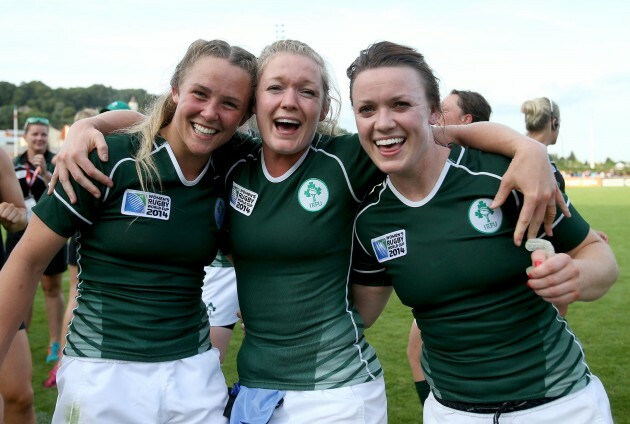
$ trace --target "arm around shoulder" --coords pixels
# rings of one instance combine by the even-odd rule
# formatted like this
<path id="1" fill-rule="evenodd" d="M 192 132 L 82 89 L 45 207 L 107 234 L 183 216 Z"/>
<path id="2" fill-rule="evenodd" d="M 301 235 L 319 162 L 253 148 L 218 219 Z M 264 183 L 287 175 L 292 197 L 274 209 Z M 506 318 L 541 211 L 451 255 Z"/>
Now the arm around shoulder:
<path id="1" fill-rule="evenodd" d="M 483 151 L 494 153 L 513 158 L 512 163 L 502 179 L 500 187 L 491 206 L 493 209 L 503 204 L 514 188 L 524 194 L 524 202 L 514 234 L 514 241 L 516 245 L 520 245 L 527 229 L 529 239 L 537 236 L 539 227 L 544 223 L 545 231 L 548 235 L 552 235 L 552 226 L 556 212 L 556 202 L 565 215 L 570 216 L 565 202 L 561 197 L 552 169 L 549 163 L 547 152 L 542 144 L 504 125 L 488 122 L 478 122 L 474 124 L 450 126 L 434 129 L 434 137 L 437 133 L 436 140 L 441 143 L 453 141 Z"/>
<path id="2" fill-rule="evenodd" d="M 74 205 L 76 201 L 76 195 L 69 180 L 69 174 L 83 187 L 94 196 L 98 198 L 101 194 L 97 187 L 90 180 L 88 176 L 109 187 L 113 185 L 112 180 L 97 169 L 88 158 L 89 152 L 96 148 L 101 161 L 106 162 L 108 158 L 108 148 L 103 136 L 131 126 L 144 119 L 144 115 L 133 111 L 127 110 L 123 111 L 111 111 L 89 118 L 82 119 L 74 123 L 71 127 L 65 142 L 57 156 L 57 163 L 47 192 L 51 195 L 58 180 Z"/>

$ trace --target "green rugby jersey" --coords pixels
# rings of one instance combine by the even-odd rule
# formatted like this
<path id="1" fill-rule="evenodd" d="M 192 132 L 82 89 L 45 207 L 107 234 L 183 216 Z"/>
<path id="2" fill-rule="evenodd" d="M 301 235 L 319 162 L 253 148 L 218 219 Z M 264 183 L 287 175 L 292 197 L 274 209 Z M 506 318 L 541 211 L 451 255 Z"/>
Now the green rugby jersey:
<path id="1" fill-rule="evenodd" d="M 67 338 L 66 355 L 147 362 L 165 361 L 188 357 L 210 349 L 208 317 L 201 296 L 204 268 L 217 254 L 217 234 L 223 220 L 225 203 L 218 193 L 214 170 L 210 162 L 195 181 L 186 181 L 168 143 L 163 139 L 156 139 L 153 156 L 161 177 L 161 187 L 156 181 L 154 189 L 141 190 L 133 157 L 138 141 L 131 135 L 108 136 L 109 162 L 101 163 L 93 152 L 90 157 L 93 163 L 114 181 L 113 189 L 99 186 L 103 195 L 99 200 L 73 182 L 79 201 L 71 206 L 60 184 L 51 196 L 44 195 L 34 210 L 46 225 L 62 236 L 70 236 L 78 229 L 78 265 L 79 269 L 78 302 Z"/>
<path id="2" fill-rule="evenodd" d="M 276 179 L 267 173 L 259 147 L 229 169 L 227 177 L 232 189 L 227 217 L 231 231 L 230 238 L 236 273 L 240 306 L 246 332 L 237 360 L 240 382 L 249 387 L 295 390 L 315 390 L 339 387 L 371 381 L 383 373 L 373 349 L 362 334 L 364 326 L 350 299 L 348 280 L 350 269 L 353 221 L 357 208 L 368 189 L 383 177 L 362 150 L 356 136 L 326 137 L 317 135 L 303 157 L 284 175 Z"/>
<path id="3" fill-rule="evenodd" d="M 568 325 L 551 304 L 546 302 L 527 286 L 526 267 L 531 265 L 530 252 L 514 245 L 512 237 L 522 200 L 515 194 L 499 209 L 493 211 L 488 208 L 498 189 L 501 177 L 509 165 L 509 160 L 500 156 L 454 146 L 434 189 L 425 199 L 415 202 L 402 197 L 388 179 L 376 188 L 363 204 L 356 220 L 356 239 L 352 279 L 354 283 L 372 285 L 392 284 L 402 302 L 413 309 L 424 343 L 422 361 L 424 372 L 436 395 L 443 399 L 475 403 L 498 402 L 560 396 L 582 389 L 591 378 L 581 347 Z M 587 235 L 589 226 L 571 206 L 572 219 L 559 215 L 554 225 L 554 237 L 549 238 L 557 252 L 565 252 L 577 246 Z"/>

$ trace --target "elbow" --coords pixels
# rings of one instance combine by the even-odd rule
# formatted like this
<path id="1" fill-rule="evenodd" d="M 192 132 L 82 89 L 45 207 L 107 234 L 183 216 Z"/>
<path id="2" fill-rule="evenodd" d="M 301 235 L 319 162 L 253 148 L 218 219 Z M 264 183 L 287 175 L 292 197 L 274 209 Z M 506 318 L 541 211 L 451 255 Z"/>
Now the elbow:
<path id="1" fill-rule="evenodd" d="M 599 279 L 599 284 L 593 286 L 594 290 L 587 294 L 583 300 L 588 301 L 594 301 L 599 299 L 605 295 L 611 288 L 616 282 L 619 276 L 619 268 L 616 262 L 613 262 L 609 267 L 608 272 Z"/>
<path id="2" fill-rule="evenodd" d="M 376 321 L 378 317 L 366 317 L 363 315 L 361 315 L 363 319 L 364 324 L 364 328 L 367 329 L 371 327 Z"/>

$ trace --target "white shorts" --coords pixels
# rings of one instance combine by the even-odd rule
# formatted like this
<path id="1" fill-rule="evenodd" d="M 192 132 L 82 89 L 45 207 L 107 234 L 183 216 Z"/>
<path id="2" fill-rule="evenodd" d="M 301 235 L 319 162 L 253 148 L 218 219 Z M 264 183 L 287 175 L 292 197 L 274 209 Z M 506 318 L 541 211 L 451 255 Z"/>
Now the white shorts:
<path id="1" fill-rule="evenodd" d="M 549 424 L 569 423 L 574 424 L 612 424 L 613 422 L 609 401 L 601 381 L 593 375 L 592 380 L 584 389 L 543 405 L 526 410 L 501 414 L 499 418 L 500 424 L 522 424 L 526 423 Z M 437 402 L 431 392 L 424 405 L 423 424 L 483 424 L 492 423 L 493 414 L 482 414 L 470 413 L 449 408 Z"/>
<path id="2" fill-rule="evenodd" d="M 225 326 L 235 324 L 238 320 L 237 312 L 239 307 L 238 302 L 235 272 L 233 267 L 216 267 L 206 266 L 204 269 L 206 273 L 202 291 L 202 298 L 207 307 L 211 326 Z"/>
<path id="3" fill-rule="evenodd" d="M 365 383 L 333 389 L 306 391 L 286 391 L 283 404 L 275 410 L 268 424 L 298 424 L 315 423 L 338 424 L 382 424 L 387 423 L 387 405 L 384 379 L 381 377 L 375 380 Z"/>
<path id="4" fill-rule="evenodd" d="M 214 349 L 191 357 L 173 361 L 150 363 L 118 361 L 64 356 L 57 374 L 58 397 L 52 423 L 100 424 L 193 423 L 229 423 L 223 414 L 227 399 L 227 387 L 220 367 L 218 351 Z"/>

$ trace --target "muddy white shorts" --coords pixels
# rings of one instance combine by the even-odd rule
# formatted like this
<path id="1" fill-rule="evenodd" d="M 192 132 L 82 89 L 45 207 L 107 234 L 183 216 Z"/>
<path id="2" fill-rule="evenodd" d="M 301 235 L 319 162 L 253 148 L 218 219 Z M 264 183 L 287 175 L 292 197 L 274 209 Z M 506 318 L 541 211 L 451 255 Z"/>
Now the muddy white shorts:
<path id="1" fill-rule="evenodd" d="M 546 424 L 558 424 L 562 423 L 579 424 L 613 424 L 609 400 L 601 382 L 596 376 L 592 376 L 592 380 L 584 389 L 536 407 L 520 411 L 500 414 L 497 421 L 501 424 L 523 424 L 527 423 Z M 493 414 L 480 414 L 466 412 L 447 407 L 436 401 L 434 395 L 430 394 L 424 405 L 423 424 L 487 424 L 493 422 Z"/>
<path id="2" fill-rule="evenodd" d="M 213 349 L 191 357 L 173 361 L 144 363 L 64 356 L 57 374 L 58 397 L 52 423 L 100 424 L 193 423 L 228 423 L 223 413 L 227 400 L 227 387 L 219 363 L 218 351 Z"/>
<path id="3" fill-rule="evenodd" d="M 332 389 L 308 391 L 286 391 L 283 403 L 274 412 L 268 424 L 298 424 L 315 423 L 338 424 L 382 424 L 387 423 L 387 406 L 384 379 L 381 377 L 370 382 Z"/>

